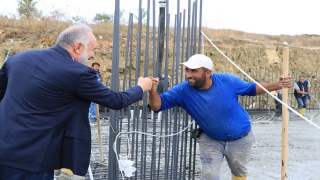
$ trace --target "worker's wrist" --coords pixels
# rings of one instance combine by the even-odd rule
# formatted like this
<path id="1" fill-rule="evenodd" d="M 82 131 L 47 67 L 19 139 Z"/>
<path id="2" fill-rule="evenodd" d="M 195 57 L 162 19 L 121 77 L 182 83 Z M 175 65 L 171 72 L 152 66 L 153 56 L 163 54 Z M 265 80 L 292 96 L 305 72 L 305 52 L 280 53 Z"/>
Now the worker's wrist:
<path id="1" fill-rule="evenodd" d="M 149 95 L 154 95 L 158 94 L 157 90 L 150 90 L 149 93 Z"/>

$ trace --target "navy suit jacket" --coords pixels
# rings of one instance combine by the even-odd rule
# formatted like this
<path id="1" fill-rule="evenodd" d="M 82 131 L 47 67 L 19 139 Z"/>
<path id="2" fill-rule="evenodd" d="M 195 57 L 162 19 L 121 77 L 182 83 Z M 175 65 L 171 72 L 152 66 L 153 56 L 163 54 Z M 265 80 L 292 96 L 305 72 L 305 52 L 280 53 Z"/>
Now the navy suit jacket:
<path id="1" fill-rule="evenodd" d="M 91 149 L 91 133 L 88 118 L 88 113 L 90 102 L 94 102 L 109 108 L 117 110 L 124 108 L 133 103 L 142 99 L 143 95 L 143 89 L 139 86 L 135 86 L 123 92 L 115 92 L 102 85 L 98 80 L 93 69 L 80 63 L 74 61 L 68 52 L 59 46 L 55 46 L 51 48 L 43 50 L 29 50 L 15 55 L 6 61 L 0 71 L 0 164 L 31 171 L 40 172 L 62 168 L 68 168 L 78 175 L 85 176 L 89 165 Z"/>

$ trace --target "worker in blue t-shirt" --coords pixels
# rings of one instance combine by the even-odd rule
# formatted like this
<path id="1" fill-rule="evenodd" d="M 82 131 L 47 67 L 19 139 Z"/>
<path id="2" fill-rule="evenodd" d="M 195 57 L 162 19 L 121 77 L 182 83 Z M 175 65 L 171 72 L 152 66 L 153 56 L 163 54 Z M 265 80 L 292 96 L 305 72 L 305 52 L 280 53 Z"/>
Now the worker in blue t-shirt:
<path id="1" fill-rule="evenodd" d="M 96 112 L 95 103 L 93 102 L 91 102 L 90 105 L 88 118 L 90 122 L 95 122 L 97 118 L 96 116 Z M 96 62 L 93 62 L 91 66 L 96 73 L 96 75 L 98 82 L 101 82 L 102 84 L 102 79 L 101 74 L 99 68 L 100 68 L 100 64 Z"/>
<path id="2" fill-rule="evenodd" d="M 248 173 L 247 168 L 247 164 L 250 158 L 254 140 L 251 129 L 250 118 L 248 114 L 238 101 L 238 95 L 243 95 L 253 96 L 265 93 L 265 91 L 254 83 L 247 82 L 232 74 L 212 74 L 213 63 L 211 59 L 205 55 L 197 54 L 189 58 L 188 61 L 181 64 L 185 66 L 185 70 L 187 81 L 178 84 L 159 96 L 156 90 L 158 83 L 158 78 L 153 78 L 153 86 L 149 93 L 149 106 L 153 111 L 157 112 L 169 109 L 175 106 L 182 107 L 195 121 L 202 130 L 198 139 L 202 166 L 201 179 L 205 180 L 210 179 L 219 179 L 219 170 L 224 157 L 225 157 L 231 170 L 233 180 L 246 180 Z M 278 82 L 260 84 L 269 91 L 281 89 L 283 87 L 289 88 L 293 85 L 291 77 L 281 77 Z"/>

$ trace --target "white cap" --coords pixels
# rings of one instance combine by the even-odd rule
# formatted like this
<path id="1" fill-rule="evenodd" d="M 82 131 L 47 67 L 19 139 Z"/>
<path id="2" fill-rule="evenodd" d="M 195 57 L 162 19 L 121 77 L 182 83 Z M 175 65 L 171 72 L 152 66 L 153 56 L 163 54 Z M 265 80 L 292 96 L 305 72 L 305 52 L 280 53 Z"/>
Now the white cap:
<path id="1" fill-rule="evenodd" d="M 203 67 L 207 69 L 212 70 L 213 66 L 212 60 L 208 57 L 204 55 L 200 54 L 197 54 L 192 56 L 187 60 L 189 61 L 182 63 L 181 64 L 186 66 L 191 69 L 197 69 Z"/>

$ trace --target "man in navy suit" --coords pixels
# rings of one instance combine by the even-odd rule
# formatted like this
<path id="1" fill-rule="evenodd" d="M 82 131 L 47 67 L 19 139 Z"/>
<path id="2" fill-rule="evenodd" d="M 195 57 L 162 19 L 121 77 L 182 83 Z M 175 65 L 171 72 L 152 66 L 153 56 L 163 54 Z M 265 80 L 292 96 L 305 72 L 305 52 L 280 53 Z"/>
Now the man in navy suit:
<path id="1" fill-rule="evenodd" d="M 13 56 L 4 63 L 0 71 L 0 180 L 28 179 L 32 180 L 45 179 L 53 180 L 53 170 L 63 168 L 70 168 L 74 174 L 82 176 L 86 174 L 90 161 L 91 139 L 90 125 L 88 119 L 88 110 L 91 101 L 112 109 L 118 110 L 142 99 L 143 92 L 151 90 L 152 82 L 150 78 L 138 78 L 138 85 L 122 92 L 114 92 L 98 82 L 94 69 L 83 64 L 89 59 L 93 57 L 97 42 L 89 26 L 82 24 L 72 26 L 61 32 L 54 47 L 43 50 L 31 50 L 19 53 Z"/>

